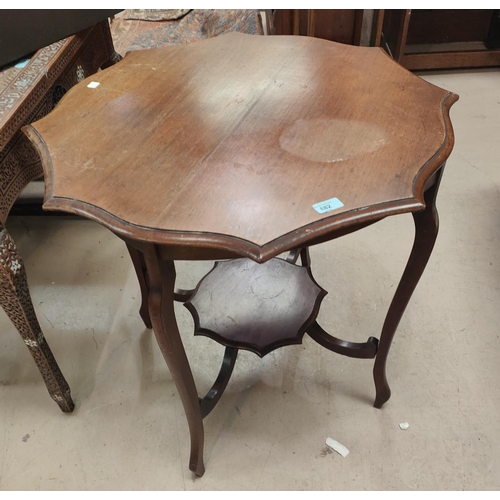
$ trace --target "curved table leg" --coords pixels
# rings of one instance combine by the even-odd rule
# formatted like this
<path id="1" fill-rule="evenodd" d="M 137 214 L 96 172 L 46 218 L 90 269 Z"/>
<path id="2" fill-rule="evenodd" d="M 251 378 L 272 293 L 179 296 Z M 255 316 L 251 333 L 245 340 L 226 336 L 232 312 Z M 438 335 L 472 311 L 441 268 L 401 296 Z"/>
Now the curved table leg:
<path id="1" fill-rule="evenodd" d="M 311 267 L 311 259 L 309 249 L 309 247 L 305 247 L 301 249 L 300 253 L 301 261 L 301 265 L 304 267 Z"/>
<path id="2" fill-rule="evenodd" d="M 309 251 L 309 247 L 303 247 L 301 248 L 296 248 L 290 251 L 288 255 L 285 260 L 290 263 L 295 265 L 300 255 L 301 261 L 301 267 L 311 267 L 311 260 Z"/>
<path id="3" fill-rule="evenodd" d="M 185 410 L 190 432 L 191 442 L 191 450 L 189 468 L 198 476 L 202 476 L 205 471 L 203 461 L 204 431 L 198 395 L 190 367 L 179 332 L 175 316 L 174 305 L 175 269 L 173 261 L 164 261 L 159 258 L 155 245 L 144 245 L 144 255 L 149 278 L 149 311 L 156 337 L 182 401 Z"/>
<path id="4" fill-rule="evenodd" d="M 67 382 L 61 372 L 39 325 L 33 306 L 30 295 L 23 261 L 18 254 L 15 244 L 5 228 L 0 223 L 0 304 L 21 335 L 37 365 L 51 397 L 58 404 L 62 411 L 68 413 L 73 411 L 74 405 Z"/>
<path id="5" fill-rule="evenodd" d="M 139 282 L 141 293 L 141 304 L 139 313 L 147 329 L 151 329 L 152 327 L 148 303 L 149 292 L 148 275 L 145 261 L 143 253 L 135 248 L 131 244 L 126 243 L 127 248 L 129 253 Z M 193 294 L 195 290 L 188 290 L 176 288 L 174 290 L 174 300 L 180 302 L 186 302 Z"/>
<path id="6" fill-rule="evenodd" d="M 196 289 L 181 289 L 176 287 L 174 290 L 174 300 L 178 302 L 182 302 L 183 303 L 189 300 L 194 293 Z"/>
<path id="7" fill-rule="evenodd" d="M 149 294 L 147 269 L 143 253 L 127 243 L 127 248 L 134 266 L 140 287 L 142 300 L 139 313 L 147 329 L 151 329 L 152 325 L 149 312 L 148 299 Z"/>
<path id="8" fill-rule="evenodd" d="M 375 408 L 381 408 L 384 403 L 388 401 L 391 395 L 391 391 L 386 378 L 386 363 L 391 343 L 399 323 L 407 305 L 429 259 L 437 237 L 439 222 L 435 203 L 440 181 L 444 167 L 444 165 L 438 174 L 436 181 L 424 194 L 426 206 L 425 210 L 413 214 L 415 226 L 415 239 L 409 259 L 390 306 L 383 326 L 373 370 L 374 381 L 376 389 L 376 396 L 374 404 Z"/>
<path id="9" fill-rule="evenodd" d="M 315 320 L 306 330 L 310 337 L 325 348 L 342 355 L 355 358 L 375 358 L 378 346 L 378 339 L 371 337 L 368 338 L 367 342 L 361 343 L 355 343 L 337 338 L 329 334 L 328 334 Z"/>
<path id="10" fill-rule="evenodd" d="M 230 347 L 226 347 L 222 364 L 217 378 L 211 389 L 209 390 L 204 398 L 199 398 L 202 418 L 205 418 L 214 408 L 220 399 L 226 388 L 232 374 L 238 354 L 238 349 Z"/>

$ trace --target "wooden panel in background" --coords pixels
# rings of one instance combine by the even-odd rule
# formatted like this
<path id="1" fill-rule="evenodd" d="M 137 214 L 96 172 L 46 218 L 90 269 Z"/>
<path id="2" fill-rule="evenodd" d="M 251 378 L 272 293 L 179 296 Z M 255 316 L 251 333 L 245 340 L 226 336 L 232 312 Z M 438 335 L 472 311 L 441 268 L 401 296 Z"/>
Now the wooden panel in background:
<path id="1" fill-rule="evenodd" d="M 489 50 L 480 50 L 476 51 L 446 52 L 411 54 L 404 55 L 400 61 L 403 66 L 411 70 L 425 70 L 439 68 L 443 69 L 450 68 L 485 67 L 500 66 L 500 50 L 491 51 Z"/>
<path id="2" fill-rule="evenodd" d="M 276 35 L 295 35 L 312 36 L 347 44 L 355 45 L 359 45 L 361 34 L 362 17 L 363 11 L 359 9 L 279 9 L 275 11 Z"/>
<path id="3" fill-rule="evenodd" d="M 500 13 L 496 10 L 397 10 L 378 10 L 376 17 L 377 21 L 375 27 L 379 26 L 382 18 L 382 32 L 379 44 L 397 61 L 410 70 L 500 66 Z M 378 42 L 377 33 L 374 34 L 374 45 Z"/>
<path id="4" fill-rule="evenodd" d="M 439 43 L 458 42 L 467 42 L 483 40 L 487 37 L 490 24 L 493 13 L 493 9 L 474 9 L 464 10 L 442 9 L 412 9 L 411 13 L 411 17 L 406 44 L 415 44 Z"/>
<path id="5" fill-rule="evenodd" d="M 410 18 L 411 10 L 406 9 L 394 9 L 390 10 L 385 10 L 383 23 L 382 36 L 382 46 L 396 61 L 400 62 L 402 55 L 403 55 Z"/>

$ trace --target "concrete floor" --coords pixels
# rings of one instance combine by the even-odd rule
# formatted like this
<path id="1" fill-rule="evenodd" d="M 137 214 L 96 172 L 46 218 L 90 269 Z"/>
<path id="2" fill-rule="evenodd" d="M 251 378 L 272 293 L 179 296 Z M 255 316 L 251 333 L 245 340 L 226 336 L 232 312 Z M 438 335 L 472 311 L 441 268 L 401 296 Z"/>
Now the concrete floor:
<path id="1" fill-rule="evenodd" d="M 218 407 L 206 420 L 205 477 L 196 480 L 188 469 L 189 438 L 183 408 L 151 331 L 145 329 L 138 315 L 140 292 L 125 246 L 108 231 L 91 222 L 50 217 L 10 218 L 7 224 L 26 264 L 33 300 L 42 328 L 71 387 L 77 407 L 72 415 L 63 415 L 48 395 L 38 371 L 20 337 L 3 312 L 0 316 L 0 489 L 5 490 L 481 490 L 500 489 L 500 168 L 500 70 L 425 74 L 425 79 L 461 95 L 451 113 L 457 142 L 447 167 L 438 201 L 442 228 L 434 252 L 399 328 L 389 359 L 388 374 L 393 396 L 381 411 L 373 408 L 372 361 L 345 358 L 325 350 L 306 337 L 302 346 L 284 347 L 261 360 L 253 353 L 241 352 L 232 380 Z M 411 215 L 392 217 L 360 232 L 312 249 L 313 271 L 320 284 L 329 291 L 318 318 L 324 327 L 342 337 L 356 342 L 378 335 L 389 303 L 411 248 L 413 231 Z M 208 389 L 218 370 L 223 348 L 207 338 L 193 337 L 190 313 L 179 305 L 179 323 L 200 392 Z M 179 263 L 180 286 L 189 287 L 211 267 L 211 263 Z M 328 436 L 350 448 L 346 459 L 324 447 Z M 408 431 L 398 428 L 401 421 L 410 423 Z"/>

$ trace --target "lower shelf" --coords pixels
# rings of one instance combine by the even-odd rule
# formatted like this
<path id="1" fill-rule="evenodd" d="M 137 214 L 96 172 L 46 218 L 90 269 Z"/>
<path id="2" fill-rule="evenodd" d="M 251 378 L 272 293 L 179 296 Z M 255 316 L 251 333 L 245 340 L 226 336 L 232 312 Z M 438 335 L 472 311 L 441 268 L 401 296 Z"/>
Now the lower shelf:
<path id="1" fill-rule="evenodd" d="M 262 357 L 273 350 L 286 345 L 300 344 L 307 329 L 315 320 L 322 300 L 327 293 L 315 282 L 309 267 L 301 267 L 276 258 L 262 264 L 246 259 L 238 259 L 215 263 L 214 269 L 201 280 L 192 296 L 185 304 L 193 316 L 195 323 L 195 334 L 210 337 L 223 345 L 251 351 Z"/>

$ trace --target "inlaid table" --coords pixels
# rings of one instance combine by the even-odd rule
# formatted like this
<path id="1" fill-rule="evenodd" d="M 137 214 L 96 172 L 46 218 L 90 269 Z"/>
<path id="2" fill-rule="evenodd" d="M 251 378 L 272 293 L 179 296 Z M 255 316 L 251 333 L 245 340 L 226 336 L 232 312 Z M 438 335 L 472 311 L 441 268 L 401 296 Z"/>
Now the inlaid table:
<path id="1" fill-rule="evenodd" d="M 74 406 L 69 387 L 56 361 L 41 329 L 32 303 L 24 264 L 14 241 L 4 225 L 14 203 L 28 183 L 44 175 L 39 156 L 32 144 L 21 131 L 21 127 L 44 116 L 52 110 L 67 90 L 86 77 L 97 72 L 99 68 L 109 66 L 122 58 L 114 51 L 109 24 L 106 20 L 37 51 L 22 68 L 12 64 L 0 69 L 0 304 L 21 335 L 36 363 L 51 396 L 63 412 L 73 412 Z"/>
<path id="2" fill-rule="evenodd" d="M 262 357 L 278 347 L 300 343 L 305 332 L 327 349 L 352 357 L 374 358 L 375 406 L 379 408 L 391 397 L 384 369 L 392 339 L 405 308 L 431 254 L 439 228 L 435 202 L 443 168 L 455 142 L 448 112 L 458 96 L 425 82 L 395 63 L 378 48 L 360 48 L 307 37 L 242 35 L 234 33 L 195 43 L 129 53 L 121 62 L 71 89 L 52 113 L 24 130 L 41 154 L 46 180 L 44 208 L 81 215 L 103 224 L 127 243 L 142 289 L 141 317 L 152 327 L 184 405 L 191 436 L 190 469 L 200 477 L 203 473 L 203 418 L 212 410 L 228 383 L 239 349 L 247 349 Z M 328 334 L 315 320 L 325 292 L 312 276 L 308 247 L 357 231 L 390 215 L 412 212 L 417 230 L 410 258 L 387 315 L 379 341 L 372 337 L 362 344 L 345 341 Z M 227 346 L 219 375 L 206 397 L 199 398 L 175 319 L 174 300 L 184 302 L 193 315 L 196 334 L 204 334 Z M 213 270 L 192 290 L 176 289 L 174 260 L 217 260 Z"/>

